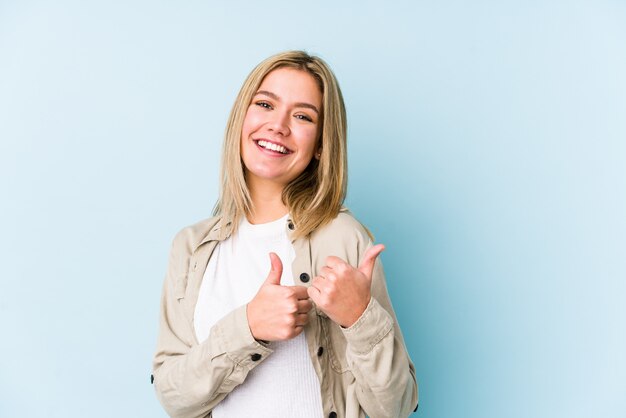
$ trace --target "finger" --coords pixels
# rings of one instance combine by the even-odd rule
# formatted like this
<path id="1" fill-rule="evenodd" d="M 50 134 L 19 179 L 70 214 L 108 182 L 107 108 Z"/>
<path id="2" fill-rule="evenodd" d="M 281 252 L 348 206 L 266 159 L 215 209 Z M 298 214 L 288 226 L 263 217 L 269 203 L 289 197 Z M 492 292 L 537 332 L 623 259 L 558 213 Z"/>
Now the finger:
<path id="1" fill-rule="evenodd" d="M 320 276 L 326 278 L 332 273 L 333 273 L 333 269 L 327 266 L 325 266 L 320 270 L 319 275 Z"/>
<path id="2" fill-rule="evenodd" d="M 311 281 L 311 286 L 318 290 L 320 298 L 323 294 L 328 294 L 334 286 L 333 282 L 329 280 L 319 277 L 321 276 L 317 276 Z M 320 299 L 316 300 L 312 298 L 317 305 Z"/>
<path id="3" fill-rule="evenodd" d="M 319 299 L 321 296 L 321 292 L 318 288 L 313 285 L 307 288 L 307 290 L 308 294 L 312 301 L 318 304 Z"/>
<path id="4" fill-rule="evenodd" d="M 367 250 L 361 263 L 357 269 L 362 272 L 369 279 L 371 279 L 374 266 L 376 259 L 379 255 L 386 247 L 382 244 L 377 244 Z"/>
<path id="5" fill-rule="evenodd" d="M 320 276 L 315 276 L 311 282 L 311 287 L 313 287 L 321 293 L 324 289 L 324 286 L 326 279 Z"/>
<path id="6" fill-rule="evenodd" d="M 295 321 L 296 326 L 303 326 L 307 324 L 308 322 L 308 315 L 306 314 L 297 314 Z"/>
<path id="7" fill-rule="evenodd" d="M 306 314 L 308 311 L 312 309 L 312 303 L 309 298 L 301 300 L 300 299 L 297 303 L 298 307 L 298 313 L 302 313 Z"/>
<path id="8" fill-rule="evenodd" d="M 331 268 L 332 269 L 336 268 L 338 265 L 347 263 L 344 260 L 339 257 L 334 256 L 330 256 L 326 258 L 326 266 Z"/>
<path id="9" fill-rule="evenodd" d="M 308 297 L 307 288 L 303 286 L 293 286 L 292 288 L 294 291 L 295 295 L 298 300 L 307 299 L 308 299 Z"/>
<path id="10" fill-rule="evenodd" d="M 338 276 L 336 272 L 332 271 L 328 273 L 323 278 L 322 276 L 318 276 L 320 279 L 325 280 L 325 284 L 328 284 L 328 282 L 335 282 L 339 276 Z"/>
<path id="11" fill-rule="evenodd" d="M 283 268 L 282 262 L 278 255 L 272 252 L 269 255 L 271 263 L 271 269 L 265 281 L 265 283 L 269 284 L 280 285 Z"/>

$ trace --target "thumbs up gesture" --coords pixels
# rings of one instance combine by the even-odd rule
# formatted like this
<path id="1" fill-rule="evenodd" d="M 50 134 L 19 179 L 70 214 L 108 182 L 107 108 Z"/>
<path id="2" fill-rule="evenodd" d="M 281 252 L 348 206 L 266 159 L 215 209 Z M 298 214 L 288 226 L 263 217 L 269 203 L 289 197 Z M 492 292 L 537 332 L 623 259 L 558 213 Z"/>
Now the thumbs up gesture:
<path id="1" fill-rule="evenodd" d="M 282 262 L 276 253 L 270 253 L 271 269 L 266 279 L 255 296 L 247 305 L 247 316 L 250 329 L 254 339 L 267 341 L 286 340 L 293 338 L 301 333 L 307 321 L 307 313 L 312 308 L 312 304 L 308 297 L 306 286 L 283 286 L 280 282 L 283 269 Z"/>
<path id="2" fill-rule="evenodd" d="M 350 327 L 360 317 L 367 307 L 371 298 L 371 284 L 374 265 L 377 257 L 386 248 L 381 243 L 368 249 L 357 269 L 338 257 L 331 256 L 326 258 L 326 264 L 312 281 L 307 293 L 318 307 L 324 311 L 333 321 L 344 327 Z"/>

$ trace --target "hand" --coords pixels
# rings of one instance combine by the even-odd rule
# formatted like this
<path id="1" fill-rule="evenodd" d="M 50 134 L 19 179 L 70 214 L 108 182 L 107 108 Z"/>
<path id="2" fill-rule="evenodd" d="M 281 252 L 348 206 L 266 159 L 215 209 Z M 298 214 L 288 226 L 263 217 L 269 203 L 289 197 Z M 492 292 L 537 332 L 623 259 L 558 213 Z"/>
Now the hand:
<path id="1" fill-rule="evenodd" d="M 346 328 L 354 324 L 366 309 L 371 299 L 371 284 L 373 268 L 377 257 L 385 248 L 381 243 L 367 250 L 361 263 L 357 269 L 338 257 L 331 256 L 326 258 L 326 265 L 321 270 L 319 275 L 314 278 L 311 285 L 308 289 L 308 294 L 316 305 L 326 313 L 333 321 Z"/>
<path id="2" fill-rule="evenodd" d="M 270 253 L 271 269 L 268 276 L 253 299 L 247 304 L 247 316 L 250 329 L 254 339 L 266 341 L 287 340 L 295 337 L 301 333 L 308 320 L 307 313 L 312 308 L 312 304 L 308 297 L 306 286 L 282 286 L 280 282 L 283 268 L 280 258 L 274 253 Z"/>

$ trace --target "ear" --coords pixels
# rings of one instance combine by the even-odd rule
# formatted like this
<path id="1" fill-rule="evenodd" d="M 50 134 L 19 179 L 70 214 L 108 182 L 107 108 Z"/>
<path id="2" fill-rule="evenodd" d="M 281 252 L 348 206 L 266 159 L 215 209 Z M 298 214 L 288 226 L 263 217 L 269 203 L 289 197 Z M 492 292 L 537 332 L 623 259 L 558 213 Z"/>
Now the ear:
<path id="1" fill-rule="evenodd" d="M 319 147 L 314 155 L 314 158 L 318 160 L 320 160 L 322 151 L 322 149 L 323 148 Z"/>

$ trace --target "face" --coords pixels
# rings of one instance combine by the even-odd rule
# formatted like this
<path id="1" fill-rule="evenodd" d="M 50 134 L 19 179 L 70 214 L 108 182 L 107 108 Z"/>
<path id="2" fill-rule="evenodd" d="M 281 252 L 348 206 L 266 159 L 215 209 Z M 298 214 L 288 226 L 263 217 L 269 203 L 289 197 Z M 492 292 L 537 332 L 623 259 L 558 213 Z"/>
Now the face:
<path id="1" fill-rule="evenodd" d="M 318 150 L 317 140 L 318 136 L 322 98 L 322 94 L 314 78 L 307 72 L 291 68 L 279 68 L 269 73 L 260 85 L 249 106 L 243 123 L 241 143 L 241 156 L 245 167 L 247 184 L 251 190 L 264 183 L 284 187 L 304 171 Z"/>

